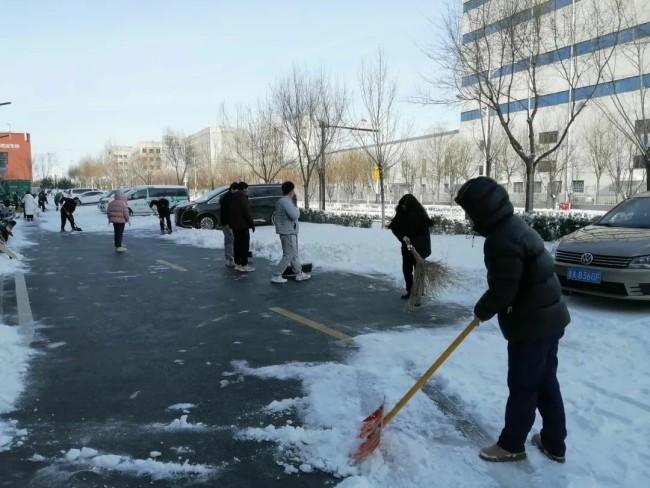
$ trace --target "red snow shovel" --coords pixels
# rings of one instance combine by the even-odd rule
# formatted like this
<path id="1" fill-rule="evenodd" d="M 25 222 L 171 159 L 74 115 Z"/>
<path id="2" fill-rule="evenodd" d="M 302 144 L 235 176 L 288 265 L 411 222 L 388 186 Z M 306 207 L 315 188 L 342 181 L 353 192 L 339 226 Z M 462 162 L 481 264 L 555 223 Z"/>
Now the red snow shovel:
<path id="1" fill-rule="evenodd" d="M 350 456 L 354 463 L 359 463 L 374 451 L 379 445 L 381 437 L 381 431 L 406 404 L 411 398 L 428 380 L 433 374 L 469 334 L 481 322 L 475 317 L 469 324 L 447 348 L 440 356 L 386 416 L 384 416 L 384 403 L 367 417 L 363 420 L 361 428 L 358 436 L 362 441 L 357 451 Z"/>

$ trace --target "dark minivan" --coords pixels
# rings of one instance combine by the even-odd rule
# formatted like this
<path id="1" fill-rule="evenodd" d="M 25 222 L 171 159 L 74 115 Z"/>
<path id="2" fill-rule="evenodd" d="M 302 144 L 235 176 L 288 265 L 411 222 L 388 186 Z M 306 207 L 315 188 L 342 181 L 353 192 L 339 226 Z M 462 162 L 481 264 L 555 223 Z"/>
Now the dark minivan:
<path id="1" fill-rule="evenodd" d="M 175 220 L 176 226 L 191 228 L 214 229 L 220 225 L 220 199 L 227 192 L 229 187 L 225 186 L 216 189 L 190 203 L 177 206 L 175 210 Z M 275 207 L 277 202 L 282 196 L 281 184 L 253 184 L 248 187 L 248 195 L 253 219 L 256 225 L 272 224 L 274 220 Z"/>

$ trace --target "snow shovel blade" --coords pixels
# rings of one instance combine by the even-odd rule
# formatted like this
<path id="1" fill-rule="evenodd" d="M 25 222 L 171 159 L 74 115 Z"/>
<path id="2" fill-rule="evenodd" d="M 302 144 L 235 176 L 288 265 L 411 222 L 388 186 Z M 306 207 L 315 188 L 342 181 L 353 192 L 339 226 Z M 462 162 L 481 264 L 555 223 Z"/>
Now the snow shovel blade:
<path id="1" fill-rule="evenodd" d="M 381 431 L 383 423 L 385 405 L 382 402 L 381 406 L 364 419 L 358 436 L 362 441 L 356 452 L 350 456 L 354 463 L 358 463 L 364 459 L 374 451 L 379 445 L 381 437 Z"/>

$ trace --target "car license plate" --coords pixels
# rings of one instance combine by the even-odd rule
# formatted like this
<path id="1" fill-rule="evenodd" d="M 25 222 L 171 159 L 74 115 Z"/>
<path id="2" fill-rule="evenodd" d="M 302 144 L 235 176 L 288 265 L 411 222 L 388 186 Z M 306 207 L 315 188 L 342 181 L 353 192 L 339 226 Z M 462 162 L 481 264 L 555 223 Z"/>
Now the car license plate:
<path id="1" fill-rule="evenodd" d="M 567 278 L 568 280 L 599 284 L 601 283 L 602 276 L 602 272 L 598 271 L 594 271 L 576 268 L 568 268 L 567 273 Z"/>

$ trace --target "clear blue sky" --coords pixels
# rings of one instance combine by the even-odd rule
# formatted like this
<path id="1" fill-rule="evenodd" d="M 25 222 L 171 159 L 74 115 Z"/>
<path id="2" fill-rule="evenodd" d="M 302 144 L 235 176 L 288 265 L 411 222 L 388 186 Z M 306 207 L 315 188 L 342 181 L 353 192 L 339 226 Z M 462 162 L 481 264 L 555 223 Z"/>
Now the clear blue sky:
<path id="1" fill-rule="evenodd" d="M 5 2 L 0 30 L 2 44 L 0 88 L 0 102 L 11 101 L 13 105 L 0 107 L 0 130 L 32 133 L 33 153 L 56 152 L 61 163 L 60 172 L 86 154 L 97 155 L 108 140 L 128 146 L 142 140 L 159 139 L 166 127 L 191 133 L 218 123 L 218 106 L 223 99 L 229 106 L 253 102 L 264 94 L 277 79 L 289 72 L 293 63 L 316 68 L 321 66 L 346 83 L 351 90 L 358 91 L 357 73 L 361 58 L 373 55 L 379 46 L 385 50 L 391 71 L 399 76 L 402 115 L 413 120 L 418 134 L 437 123 L 446 122 L 449 128 L 458 127 L 458 113 L 453 109 L 425 107 L 405 102 L 406 97 L 416 94 L 420 74 L 432 70 L 431 62 L 419 51 L 418 44 L 433 40 L 434 30 L 429 20 L 444 8 L 442 0 L 328 0 L 247 0 L 235 1 L 207 0 L 82 0 Z"/>

